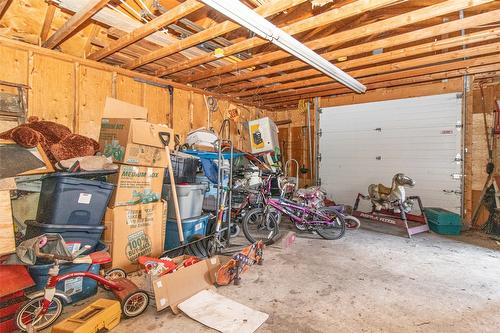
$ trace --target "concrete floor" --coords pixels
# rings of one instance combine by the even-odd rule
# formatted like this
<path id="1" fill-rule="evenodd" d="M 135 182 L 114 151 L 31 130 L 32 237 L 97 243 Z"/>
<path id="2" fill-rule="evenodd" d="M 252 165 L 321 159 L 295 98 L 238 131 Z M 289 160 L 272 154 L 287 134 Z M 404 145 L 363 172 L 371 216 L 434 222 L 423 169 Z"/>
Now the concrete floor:
<path id="1" fill-rule="evenodd" d="M 412 240 L 391 234 L 395 229 L 378 228 L 366 224 L 361 230 L 348 232 L 343 239 L 336 241 L 326 241 L 308 234 L 299 237 L 291 248 L 284 250 L 273 248 L 266 249 L 264 266 L 252 266 L 251 271 L 244 275 L 240 286 L 229 286 L 217 288 L 219 293 L 270 315 L 258 332 L 494 332 L 500 332 L 500 243 L 487 238 L 469 234 L 453 238 L 447 238 L 434 234 L 423 234 L 415 236 Z M 184 315 L 173 315 L 169 309 L 159 313 L 151 306 L 145 314 L 133 320 L 124 320 L 113 332 L 214 332 Z M 76 309 L 69 305 L 64 312 L 71 313 Z"/>

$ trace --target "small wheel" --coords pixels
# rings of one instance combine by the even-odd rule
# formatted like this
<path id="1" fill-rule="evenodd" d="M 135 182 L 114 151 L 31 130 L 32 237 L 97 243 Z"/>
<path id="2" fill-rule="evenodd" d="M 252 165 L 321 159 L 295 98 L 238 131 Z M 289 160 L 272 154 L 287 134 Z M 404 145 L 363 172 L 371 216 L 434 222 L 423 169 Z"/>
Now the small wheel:
<path id="1" fill-rule="evenodd" d="M 295 226 L 297 230 L 302 231 L 307 231 L 308 229 L 306 225 L 307 224 L 294 223 Z"/>
<path id="2" fill-rule="evenodd" d="M 144 290 L 138 290 L 131 293 L 121 302 L 122 308 L 122 312 L 126 318 L 132 318 L 140 315 L 146 310 L 149 303 L 149 296 Z"/>
<path id="3" fill-rule="evenodd" d="M 349 229 L 354 230 L 359 229 L 359 228 L 361 224 L 359 219 L 353 216 L 349 215 L 348 215 L 344 217 L 346 228 Z"/>
<path id="4" fill-rule="evenodd" d="M 115 280 L 125 278 L 127 277 L 127 273 L 122 269 L 118 268 L 114 268 L 106 272 L 104 276 L 106 280 Z M 111 290 L 110 289 L 108 286 L 104 285 L 102 285 L 103 288 L 107 290 Z"/>
<path id="5" fill-rule="evenodd" d="M 28 332 L 28 326 L 30 323 L 35 331 L 43 330 L 51 325 L 58 319 L 62 312 L 63 308 L 63 303 L 58 297 L 54 297 L 48 308 L 47 313 L 37 319 L 36 318 L 37 313 L 41 310 L 43 301 L 45 300 L 44 296 L 40 296 L 28 301 L 17 311 L 16 318 L 16 323 L 18 327 L 21 331 Z"/>
<path id="6" fill-rule="evenodd" d="M 234 223 L 231 226 L 231 237 L 235 237 L 239 236 L 240 232 L 240 226 L 238 224 Z"/>

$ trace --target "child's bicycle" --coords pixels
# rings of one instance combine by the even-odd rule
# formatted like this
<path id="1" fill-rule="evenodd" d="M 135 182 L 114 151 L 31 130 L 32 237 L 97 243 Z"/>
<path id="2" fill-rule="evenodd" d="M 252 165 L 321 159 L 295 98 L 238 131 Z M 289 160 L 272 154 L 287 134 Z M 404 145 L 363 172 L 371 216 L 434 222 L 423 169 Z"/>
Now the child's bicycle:
<path id="1" fill-rule="evenodd" d="M 279 234 L 279 223 L 283 214 L 289 217 L 291 221 L 300 229 L 315 232 L 324 239 L 333 240 L 341 238 L 345 233 L 346 227 L 342 206 L 327 206 L 316 209 L 300 203 L 280 197 L 271 197 L 270 192 L 270 188 L 271 184 L 270 180 L 272 175 L 269 175 L 265 181 L 261 189 L 261 193 L 263 200 L 263 206 L 249 211 L 243 218 L 242 228 L 246 238 L 249 242 L 254 243 L 261 240 L 267 245 L 272 244 Z"/>
<path id="2" fill-rule="evenodd" d="M 61 239 L 49 234 L 38 237 L 38 246 L 34 246 L 34 255 L 38 258 L 53 262 L 53 266 L 49 270 L 49 277 L 44 290 L 28 296 L 29 300 L 18 310 L 16 317 L 16 322 L 19 329 L 23 331 L 27 331 L 32 328 L 36 331 L 41 330 L 50 326 L 58 319 L 62 312 L 63 308 L 63 303 L 68 300 L 66 295 L 56 290 L 56 287 L 59 282 L 69 279 L 81 277 L 95 280 L 103 287 L 108 290 L 112 291 L 121 302 L 122 312 L 125 317 L 130 318 L 135 317 L 143 313 L 147 308 L 149 301 L 149 295 L 144 291 L 139 289 L 133 282 L 126 278 L 126 272 L 120 269 L 113 269 L 107 272 L 105 276 L 98 275 L 88 271 L 79 272 L 75 272 L 59 275 L 60 265 L 64 263 L 84 264 L 106 264 L 111 262 L 111 258 L 108 252 L 102 251 L 95 252 L 88 255 L 79 257 L 62 255 L 50 253 L 43 253 L 39 250 L 44 247 L 50 241 L 60 240 Z"/>

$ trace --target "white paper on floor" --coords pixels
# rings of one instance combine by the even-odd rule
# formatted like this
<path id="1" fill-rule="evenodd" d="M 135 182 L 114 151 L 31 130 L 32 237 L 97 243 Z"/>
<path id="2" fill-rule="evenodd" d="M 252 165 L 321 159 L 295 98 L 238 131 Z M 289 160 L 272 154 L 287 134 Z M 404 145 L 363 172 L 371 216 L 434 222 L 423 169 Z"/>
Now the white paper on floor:
<path id="1" fill-rule="evenodd" d="M 228 333 L 238 332 L 239 333 L 251 333 L 258 329 L 267 319 L 269 315 L 263 312 L 257 311 L 223 296 L 211 290 L 204 290 L 179 304 L 178 307 L 187 315 L 193 319 L 205 325 L 221 332 Z"/>

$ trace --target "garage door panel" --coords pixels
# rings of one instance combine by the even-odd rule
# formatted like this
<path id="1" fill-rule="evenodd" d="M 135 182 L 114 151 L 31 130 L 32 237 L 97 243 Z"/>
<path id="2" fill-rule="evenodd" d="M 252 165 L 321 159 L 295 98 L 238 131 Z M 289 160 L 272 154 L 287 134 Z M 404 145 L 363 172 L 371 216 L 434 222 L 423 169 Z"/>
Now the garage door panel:
<path id="1" fill-rule="evenodd" d="M 394 119 L 393 118 L 389 124 L 383 120 L 384 116 L 379 114 L 375 117 L 364 116 L 362 117 L 355 117 L 343 119 L 335 119 L 338 127 L 334 129 L 324 129 L 324 133 L 337 132 L 347 132 L 351 130 L 366 131 L 372 131 L 379 127 L 383 130 L 396 129 L 411 129 L 415 127 L 408 125 L 410 124 L 414 124 L 418 127 L 426 127 L 430 125 L 435 128 L 442 126 L 453 126 L 458 119 L 456 119 L 454 111 L 441 113 L 439 117 L 432 113 L 427 113 L 417 110 L 409 110 L 412 112 L 420 112 L 424 113 L 418 118 L 412 117 L 408 113 L 401 114 L 401 118 Z M 377 111 L 373 109 L 372 113 L 377 113 Z M 432 119 L 432 123 L 428 122 Z"/>
<path id="2" fill-rule="evenodd" d="M 443 192 L 450 191 L 459 193 L 461 189 L 461 181 L 453 178 L 452 174 L 461 174 L 462 165 L 454 160 L 461 151 L 461 132 L 460 125 L 462 100 L 455 94 L 441 95 L 372 103 L 335 107 L 322 110 L 320 121 L 322 132 L 320 140 L 320 151 L 322 158 L 320 165 L 320 174 L 322 185 L 327 191 L 330 197 L 340 203 L 352 204 L 358 192 L 366 193 L 368 185 L 372 183 L 383 183 L 389 186 L 395 173 L 402 172 L 413 178 L 418 185 L 413 189 L 408 189 L 409 194 L 420 195 L 427 206 L 438 206 L 460 212 L 461 196 Z"/>

